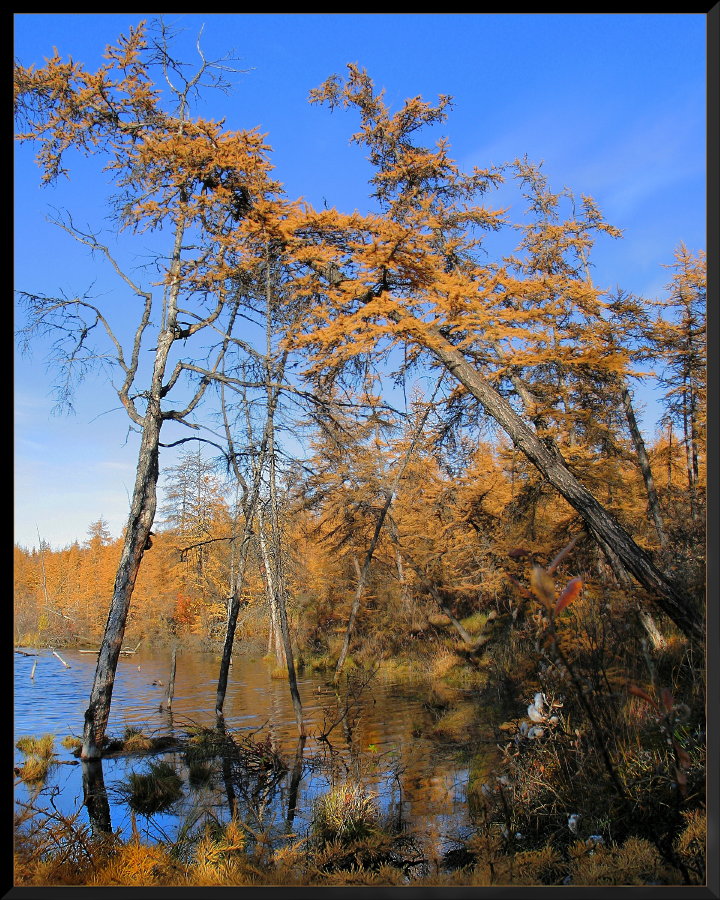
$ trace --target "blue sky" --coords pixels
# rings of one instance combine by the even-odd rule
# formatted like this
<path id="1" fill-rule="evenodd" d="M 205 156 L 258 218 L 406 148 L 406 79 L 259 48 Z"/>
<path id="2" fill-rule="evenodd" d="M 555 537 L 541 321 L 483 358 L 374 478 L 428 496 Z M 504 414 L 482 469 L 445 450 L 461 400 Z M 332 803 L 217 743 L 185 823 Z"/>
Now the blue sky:
<path id="1" fill-rule="evenodd" d="M 358 123 L 353 115 L 307 104 L 308 92 L 352 61 L 366 68 L 392 108 L 418 93 L 431 102 L 441 93 L 454 96 L 454 110 L 433 138 L 448 136 L 454 157 L 463 168 L 498 164 L 525 155 L 542 165 L 552 187 L 592 195 L 609 222 L 624 230 L 623 240 L 600 242 L 594 255 L 596 284 L 654 297 L 663 291 L 675 247 L 683 240 L 693 252 L 705 247 L 705 15 L 677 14 L 399 15 L 165 14 L 166 23 L 184 29 L 177 43 L 179 56 L 192 61 L 198 32 L 207 59 L 233 51 L 243 72 L 235 75 L 232 95 L 208 94 L 200 110 L 205 117 L 225 118 L 228 129 L 259 127 L 272 147 L 276 175 L 290 196 L 347 210 L 368 210 L 368 167 L 361 150 L 348 142 Z M 30 356 L 15 355 L 15 540 L 26 547 L 37 543 L 37 532 L 55 547 L 85 538 L 89 523 L 104 515 L 117 536 L 126 520 L 138 442 L 106 379 L 99 375 L 77 390 L 74 416 L 53 414 L 52 377 L 46 366 L 48 345 L 39 342 Z M 110 294 L 117 288 L 107 270 L 46 219 L 51 206 L 70 209 L 79 223 L 104 223 L 102 180 L 91 191 L 80 176 L 42 190 L 30 145 L 17 148 L 15 167 L 15 287 L 23 291 Z M 104 47 L 131 26 L 158 14 L 15 14 L 15 58 L 40 66 L 55 48 L 95 69 L 101 64 Z M 651 439 L 657 410 L 651 395 L 640 390 L 646 435 Z M 143 246 L 134 246 L 135 262 L 143 262 Z"/>

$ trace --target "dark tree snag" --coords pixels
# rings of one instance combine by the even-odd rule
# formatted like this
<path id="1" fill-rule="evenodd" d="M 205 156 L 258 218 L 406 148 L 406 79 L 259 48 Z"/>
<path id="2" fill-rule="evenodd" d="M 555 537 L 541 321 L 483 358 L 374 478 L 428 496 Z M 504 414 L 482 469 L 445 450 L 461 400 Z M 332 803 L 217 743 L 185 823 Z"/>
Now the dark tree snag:
<path id="1" fill-rule="evenodd" d="M 238 573 L 233 586 L 229 603 L 227 625 L 222 657 L 220 666 L 216 696 L 216 717 L 219 724 L 223 715 L 223 708 L 226 694 L 233 647 L 240 607 L 240 594 L 242 587 L 250 538 L 252 534 L 252 520 L 246 520 L 239 556 Z"/>

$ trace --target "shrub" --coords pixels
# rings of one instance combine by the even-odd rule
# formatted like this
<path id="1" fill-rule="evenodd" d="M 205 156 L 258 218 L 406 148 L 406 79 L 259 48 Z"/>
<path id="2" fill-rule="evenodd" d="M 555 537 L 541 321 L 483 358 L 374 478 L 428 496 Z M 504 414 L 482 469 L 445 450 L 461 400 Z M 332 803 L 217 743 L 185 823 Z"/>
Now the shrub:
<path id="1" fill-rule="evenodd" d="M 334 787 L 327 793 L 315 801 L 313 812 L 313 830 L 318 841 L 322 844 L 333 841 L 348 843 L 356 839 L 370 836 L 378 830 L 378 810 L 375 798 L 358 785 L 345 782 Z"/>

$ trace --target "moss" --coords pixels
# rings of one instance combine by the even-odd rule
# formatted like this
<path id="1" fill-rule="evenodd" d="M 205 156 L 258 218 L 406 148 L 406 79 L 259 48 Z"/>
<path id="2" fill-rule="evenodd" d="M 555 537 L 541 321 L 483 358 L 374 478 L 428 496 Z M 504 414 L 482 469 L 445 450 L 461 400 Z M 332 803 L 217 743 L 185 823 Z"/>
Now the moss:
<path id="1" fill-rule="evenodd" d="M 307 669 L 311 672 L 324 672 L 334 670 L 337 662 L 328 654 L 323 654 L 319 655 L 305 656 L 304 662 Z"/>
<path id="2" fill-rule="evenodd" d="M 478 611 L 463 619 L 460 622 L 464 629 L 472 635 L 479 635 L 483 630 L 488 620 L 488 613 L 485 611 Z"/>

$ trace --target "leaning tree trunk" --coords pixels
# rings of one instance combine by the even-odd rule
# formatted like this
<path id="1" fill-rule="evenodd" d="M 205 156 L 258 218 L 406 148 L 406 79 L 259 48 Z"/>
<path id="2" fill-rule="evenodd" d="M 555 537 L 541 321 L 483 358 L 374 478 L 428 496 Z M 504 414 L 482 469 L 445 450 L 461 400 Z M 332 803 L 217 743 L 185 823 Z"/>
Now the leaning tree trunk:
<path id="1" fill-rule="evenodd" d="M 82 759 L 93 759 L 100 757 L 108 720 L 117 664 L 123 640 L 132 594 L 142 558 L 148 543 L 157 505 L 157 486 L 159 471 L 159 440 L 162 421 L 159 400 L 154 397 L 149 400 L 145 416 L 133 495 L 122 553 L 115 580 L 111 605 L 100 650 L 88 708 L 85 713 L 82 752 Z"/>
<path id="2" fill-rule="evenodd" d="M 229 602 L 227 625 L 222 657 L 220 666 L 216 696 L 216 717 L 219 723 L 222 718 L 224 702 L 226 694 L 233 647 L 240 607 L 240 594 L 243 583 L 250 538 L 252 534 L 252 520 L 246 521 L 239 556 L 236 575 L 233 580 L 231 596 Z"/>
<path id="3" fill-rule="evenodd" d="M 503 428 L 515 444 L 552 485 L 581 516 L 592 535 L 607 555 L 616 557 L 622 565 L 654 597 L 656 605 L 671 619 L 686 636 L 699 643 L 704 642 L 704 618 L 700 609 L 688 598 L 682 595 L 671 581 L 656 568 L 648 556 L 633 540 L 613 515 L 603 507 L 572 473 L 555 444 L 545 444 L 511 406 L 459 351 L 446 340 L 437 329 L 432 329 L 429 348 L 437 360 L 454 375 L 483 406 L 488 414 Z"/>

